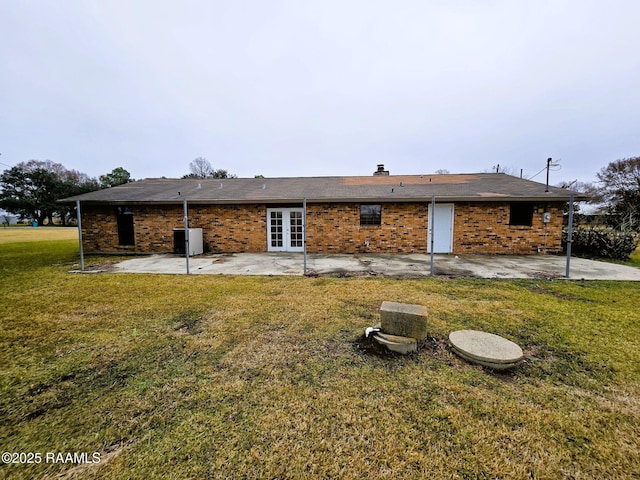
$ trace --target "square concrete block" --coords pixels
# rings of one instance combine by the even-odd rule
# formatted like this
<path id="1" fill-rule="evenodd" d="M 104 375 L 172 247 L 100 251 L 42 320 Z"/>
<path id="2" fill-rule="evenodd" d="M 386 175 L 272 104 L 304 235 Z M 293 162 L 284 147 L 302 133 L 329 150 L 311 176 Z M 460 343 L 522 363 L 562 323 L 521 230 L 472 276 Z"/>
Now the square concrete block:
<path id="1" fill-rule="evenodd" d="M 401 303 L 384 301 L 380 308 L 380 316 L 382 332 L 393 335 L 408 337 L 414 338 L 418 340 L 424 339 L 428 334 L 427 327 L 427 319 L 428 311 L 425 306 Z"/>

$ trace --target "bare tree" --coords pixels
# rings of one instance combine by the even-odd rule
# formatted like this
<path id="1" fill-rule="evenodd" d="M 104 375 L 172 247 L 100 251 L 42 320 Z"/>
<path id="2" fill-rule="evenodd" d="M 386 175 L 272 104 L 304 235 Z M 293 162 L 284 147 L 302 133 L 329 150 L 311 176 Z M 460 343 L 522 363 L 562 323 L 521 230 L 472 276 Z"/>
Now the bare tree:
<path id="1" fill-rule="evenodd" d="M 237 178 L 236 174 L 230 174 L 226 169 L 214 169 L 208 160 L 203 157 L 198 157 L 191 162 L 189 166 L 191 173 L 187 174 L 183 178 Z"/>
<path id="2" fill-rule="evenodd" d="M 213 167 L 207 159 L 203 157 L 198 157 L 189 164 L 190 174 L 185 177 L 192 178 L 209 178 L 213 177 L 214 171 Z"/>

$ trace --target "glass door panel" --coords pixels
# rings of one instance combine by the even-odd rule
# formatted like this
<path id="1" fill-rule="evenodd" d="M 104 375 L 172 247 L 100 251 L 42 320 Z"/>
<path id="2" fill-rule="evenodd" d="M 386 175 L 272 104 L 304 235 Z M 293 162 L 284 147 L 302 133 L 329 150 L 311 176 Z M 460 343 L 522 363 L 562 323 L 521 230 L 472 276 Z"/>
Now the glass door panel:
<path id="1" fill-rule="evenodd" d="M 303 248 L 303 237 L 304 233 L 303 220 L 303 211 L 290 211 L 289 222 L 289 247 L 292 249 Z"/>
<path id="2" fill-rule="evenodd" d="M 284 231 L 283 218 L 283 211 L 270 211 L 270 247 L 275 249 L 278 248 L 282 248 L 284 245 L 284 239 L 283 235 Z"/>

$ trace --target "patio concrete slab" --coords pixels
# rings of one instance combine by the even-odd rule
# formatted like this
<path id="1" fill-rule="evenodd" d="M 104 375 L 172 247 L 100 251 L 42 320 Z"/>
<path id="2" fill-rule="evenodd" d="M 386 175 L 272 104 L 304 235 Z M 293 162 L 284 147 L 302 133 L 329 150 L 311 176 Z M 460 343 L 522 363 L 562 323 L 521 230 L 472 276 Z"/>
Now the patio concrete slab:
<path id="1" fill-rule="evenodd" d="M 463 255 L 434 255 L 434 275 L 480 278 L 565 278 L 566 257 L 541 255 L 525 256 Z M 428 276 L 430 272 L 430 255 L 420 254 L 307 254 L 307 273 L 321 275 L 375 275 L 397 277 L 415 277 Z M 274 253 L 213 254 L 189 257 L 190 273 L 195 274 L 269 275 L 303 275 L 304 254 L 280 252 Z M 628 266 L 579 258 L 571 258 L 571 280 L 623 280 L 640 281 L 640 269 Z M 120 272 L 143 273 L 186 274 L 185 257 L 169 254 L 157 254 L 128 259 L 115 265 L 114 270 Z"/>

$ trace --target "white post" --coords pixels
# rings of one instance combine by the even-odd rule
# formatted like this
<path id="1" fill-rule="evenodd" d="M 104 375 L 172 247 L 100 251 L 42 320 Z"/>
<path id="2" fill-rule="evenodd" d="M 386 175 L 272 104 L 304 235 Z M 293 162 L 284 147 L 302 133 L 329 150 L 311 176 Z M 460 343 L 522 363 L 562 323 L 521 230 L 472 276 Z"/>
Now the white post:
<path id="1" fill-rule="evenodd" d="M 82 230 L 81 219 L 81 213 L 80 200 L 76 200 L 77 220 L 78 232 L 79 240 L 80 262 L 80 267 L 82 272 L 84 272 L 84 265 L 83 242 Z"/>
<path id="2" fill-rule="evenodd" d="M 189 268 L 189 256 L 190 252 L 189 241 L 189 225 L 188 218 L 187 201 L 185 197 L 184 202 L 184 218 L 185 240 L 185 247 L 186 269 L 186 273 L 188 274 L 190 273 Z"/>

